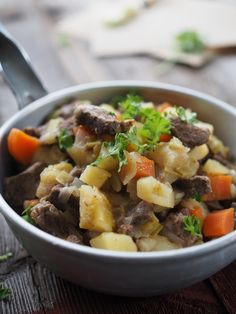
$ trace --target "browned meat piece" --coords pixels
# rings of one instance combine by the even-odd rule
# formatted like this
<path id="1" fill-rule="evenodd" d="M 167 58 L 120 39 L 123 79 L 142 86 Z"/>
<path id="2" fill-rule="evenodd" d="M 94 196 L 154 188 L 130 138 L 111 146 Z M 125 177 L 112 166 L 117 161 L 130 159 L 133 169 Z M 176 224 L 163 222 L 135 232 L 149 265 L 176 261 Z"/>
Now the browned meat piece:
<path id="1" fill-rule="evenodd" d="M 30 166 L 24 171 L 14 176 L 9 177 L 5 179 L 5 197 L 8 203 L 15 209 L 21 209 L 22 211 L 23 206 L 23 202 L 28 199 L 34 199 L 35 195 L 39 182 L 40 178 L 40 174 L 46 166 L 46 163 L 37 162 Z"/>
<path id="2" fill-rule="evenodd" d="M 76 103 L 70 103 L 72 104 L 67 104 L 62 106 L 55 112 L 54 116 L 58 117 L 62 117 L 63 119 L 67 119 L 73 116 L 74 111 L 76 106 Z"/>
<path id="3" fill-rule="evenodd" d="M 105 134 L 114 135 L 119 132 L 124 132 L 128 130 L 133 125 L 133 120 L 119 121 L 115 116 L 110 114 L 105 110 L 96 106 L 87 104 L 85 105 L 78 105 L 75 110 L 75 116 L 77 125 L 82 125 L 87 127 L 95 133 L 99 135 Z"/>
<path id="4" fill-rule="evenodd" d="M 211 211 L 215 210 L 219 210 L 223 209 L 223 206 L 218 202 L 220 201 L 208 201 L 210 202 L 206 202 L 207 206 L 207 208 Z"/>
<path id="5" fill-rule="evenodd" d="M 180 211 L 174 213 L 174 212 L 170 213 L 167 218 L 165 222 L 164 226 L 160 233 L 161 235 L 165 236 L 171 241 L 184 247 L 192 246 L 193 245 L 199 241 L 199 237 L 194 236 L 189 232 L 184 230 L 184 216 L 185 218 L 189 214 L 189 210 L 184 208 Z"/>
<path id="6" fill-rule="evenodd" d="M 40 228 L 45 231 L 51 234 L 61 238 L 71 240 L 73 235 L 73 242 L 82 243 L 82 237 L 78 231 L 75 226 L 68 221 L 66 216 L 52 204 L 47 201 L 42 201 L 34 206 L 31 211 L 31 217 Z"/>
<path id="7" fill-rule="evenodd" d="M 230 169 L 232 169 L 236 170 L 236 163 L 231 160 L 226 158 L 219 154 L 215 154 L 214 156 L 213 154 L 213 159 L 214 159 L 218 161 L 222 164 Z"/>
<path id="8" fill-rule="evenodd" d="M 51 193 L 47 196 L 46 200 L 48 201 L 61 211 L 63 212 L 67 211 L 67 215 L 71 215 L 71 223 L 77 225 L 79 222 L 79 194 L 78 189 L 72 186 L 66 187 L 59 185 L 57 185 L 52 188 Z"/>
<path id="9" fill-rule="evenodd" d="M 206 176 L 196 175 L 189 179 L 181 179 L 175 182 L 174 185 L 176 187 L 180 189 L 184 192 L 185 192 L 185 196 L 186 196 L 190 197 L 195 195 L 196 194 L 203 195 L 211 192 L 211 187 L 209 178 Z"/>
<path id="10" fill-rule="evenodd" d="M 166 208 L 161 211 L 156 213 L 156 215 L 160 222 L 164 222 L 168 215 L 172 209 L 170 208 Z"/>
<path id="11" fill-rule="evenodd" d="M 171 129 L 172 133 L 175 137 L 179 138 L 184 145 L 187 146 L 191 148 L 204 144 L 208 142 L 209 135 L 209 131 L 205 130 L 202 129 L 192 124 L 189 124 L 184 122 L 177 118 L 178 119 L 172 119 L 171 124 Z"/>
<path id="12" fill-rule="evenodd" d="M 139 202 L 135 207 L 128 211 L 124 218 L 122 223 L 118 226 L 118 232 L 126 234 L 132 235 L 134 231 L 137 226 L 142 225 L 150 221 L 151 221 L 154 207 L 155 206 L 151 204 L 144 201 Z"/>
<path id="13" fill-rule="evenodd" d="M 28 126 L 30 127 L 25 127 L 23 130 L 25 133 L 31 136 L 38 138 L 41 136 L 40 128 L 34 127 L 32 127 Z"/>

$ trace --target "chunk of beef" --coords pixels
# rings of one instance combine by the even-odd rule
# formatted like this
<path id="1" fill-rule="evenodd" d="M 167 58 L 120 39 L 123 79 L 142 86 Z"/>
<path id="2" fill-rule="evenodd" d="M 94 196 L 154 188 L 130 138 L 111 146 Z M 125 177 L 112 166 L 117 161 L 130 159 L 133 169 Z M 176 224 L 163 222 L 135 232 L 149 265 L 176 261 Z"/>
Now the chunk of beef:
<path id="1" fill-rule="evenodd" d="M 171 124 L 171 131 L 174 136 L 180 139 L 182 143 L 186 146 L 191 148 L 207 143 L 210 135 L 208 130 L 204 130 L 192 124 L 189 124 L 182 121 L 178 118 L 176 119 L 172 119 Z"/>
<path id="2" fill-rule="evenodd" d="M 96 106 L 87 104 L 85 105 L 78 105 L 75 110 L 75 117 L 77 125 L 82 125 L 87 127 L 95 133 L 99 135 L 105 134 L 114 135 L 119 132 L 124 132 L 128 130 L 133 125 L 133 120 L 121 121 L 117 120 L 116 116 L 110 114 L 105 110 Z"/>
<path id="3" fill-rule="evenodd" d="M 137 227 L 151 221 L 154 207 L 155 206 L 151 204 L 144 201 L 141 201 L 134 207 L 128 211 L 124 218 L 122 223 L 118 226 L 118 232 L 121 233 L 132 235 L 135 231 L 136 227 Z"/>
<path id="4" fill-rule="evenodd" d="M 68 221 L 66 216 L 52 204 L 47 201 L 42 201 L 34 206 L 31 211 L 30 216 L 41 229 L 51 234 L 61 238 L 71 241 L 73 238 L 73 242 L 82 243 L 82 237 L 78 231 L 75 226 Z"/>
<path id="5" fill-rule="evenodd" d="M 23 202 L 28 199 L 34 199 L 35 195 L 39 182 L 40 178 L 40 174 L 46 166 L 46 163 L 37 162 L 30 166 L 24 171 L 14 176 L 8 177 L 5 180 L 5 197 L 8 203 L 15 209 L 21 209 L 22 211 L 23 206 Z"/>
<path id="6" fill-rule="evenodd" d="M 194 236 L 189 232 L 184 230 L 184 219 L 188 214 L 189 216 L 189 210 L 185 208 L 178 212 L 171 212 L 168 216 L 166 220 L 163 228 L 160 233 L 161 235 L 165 236 L 171 241 L 184 247 L 191 246 L 199 242 L 199 237 L 195 236 Z"/>
<path id="7" fill-rule="evenodd" d="M 36 127 L 28 126 L 30 127 L 25 127 L 23 130 L 25 133 L 31 136 L 38 138 L 41 136 L 40 128 Z"/>
<path id="8" fill-rule="evenodd" d="M 210 211 L 216 210 L 220 210 L 224 208 L 223 207 L 220 203 L 219 201 L 208 201 L 207 203 L 206 201 L 207 207 Z"/>
<path id="9" fill-rule="evenodd" d="M 184 192 L 185 192 L 185 196 L 186 196 L 190 197 L 195 195 L 196 194 L 203 195 L 211 192 L 211 186 L 209 178 L 206 176 L 196 175 L 189 179 L 183 179 L 177 180 L 174 184 L 174 186 L 180 189 Z"/>
<path id="10" fill-rule="evenodd" d="M 161 211 L 156 213 L 156 215 L 160 222 L 164 222 L 171 210 L 172 212 L 172 209 L 170 208 L 165 208 Z"/>
<path id="11" fill-rule="evenodd" d="M 51 193 L 47 196 L 46 200 L 48 201 L 52 204 L 58 209 L 63 212 L 67 212 L 67 216 L 69 220 L 70 219 L 72 224 L 77 225 L 79 222 L 80 215 L 79 214 L 79 190 L 75 187 L 73 186 L 65 187 L 61 185 L 57 185 L 52 188 Z"/>
<path id="12" fill-rule="evenodd" d="M 57 117 L 62 117 L 63 119 L 67 119 L 73 116 L 73 115 L 76 105 L 75 101 L 74 103 L 67 104 L 62 106 L 56 111 L 54 115 Z"/>

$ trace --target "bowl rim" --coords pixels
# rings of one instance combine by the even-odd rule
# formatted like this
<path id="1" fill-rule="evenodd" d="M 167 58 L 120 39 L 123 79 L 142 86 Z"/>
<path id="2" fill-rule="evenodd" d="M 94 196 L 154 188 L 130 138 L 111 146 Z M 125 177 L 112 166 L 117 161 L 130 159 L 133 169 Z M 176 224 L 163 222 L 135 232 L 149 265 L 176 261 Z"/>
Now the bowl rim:
<path id="1" fill-rule="evenodd" d="M 0 193 L 0 211 L 6 219 L 30 235 L 37 237 L 51 245 L 75 255 L 82 253 L 91 257 L 107 258 L 123 260 L 124 259 L 131 262 L 135 259 L 141 262 L 145 262 L 147 258 L 151 261 L 179 259 L 194 257 L 211 253 L 227 246 L 231 246 L 236 240 L 236 230 L 224 236 L 199 245 L 195 246 L 167 251 L 143 252 L 128 252 L 112 251 L 94 248 L 88 246 L 72 243 L 52 235 L 30 224 L 23 219 L 10 207 Z M 98 89 L 115 88 L 147 88 L 160 89 L 169 92 L 173 92 L 186 95 L 206 101 L 212 104 L 212 106 L 221 108 L 236 117 L 236 108 L 216 98 L 192 89 L 180 86 L 170 84 L 148 81 L 120 80 L 115 81 L 106 81 L 77 85 L 56 91 L 45 96 L 35 101 L 20 111 L 15 114 L 8 120 L 4 123 L 0 130 L 0 139 L 7 134 L 9 128 L 17 121 L 23 119 L 27 115 L 40 108 L 45 106 L 49 103 L 57 101 L 67 97 L 73 96 L 80 92 Z"/>

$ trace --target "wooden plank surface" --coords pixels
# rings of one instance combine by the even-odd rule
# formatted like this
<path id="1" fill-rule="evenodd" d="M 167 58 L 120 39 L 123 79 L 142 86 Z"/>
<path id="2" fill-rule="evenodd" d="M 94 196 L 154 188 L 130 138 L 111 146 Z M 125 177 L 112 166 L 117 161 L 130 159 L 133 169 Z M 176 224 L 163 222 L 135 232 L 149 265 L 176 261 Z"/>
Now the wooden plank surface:
<path id="1" fill-rule="evenodd" d="M 115 79 L 129 79 L 161 81 L 190 87 L 223 99 L 236 107 L 236 96 L 234 89 L 236 82 L 236 56 L 230 55 L 217 58 L 204 68 L 197 70 L 182 66 L 176 65 L 167 72 L 160 74 L 160 61 L 146 56 L 124 57 L 117 58 L 95 59 L 89 52 L 89 47 L 83 42 L 72 43 L 65 47 L 59 47 L 54 34 L 54 20 L 63 12 L 53 10 L 53 6 L 48 6 L 49 1 L 22 0 L 19 5 L 18 0 L 7 0 L 7 10 L 0 10 L 0 16 L 9 30 L 27 50 L 37 71 L 47 87 L 51 91 L 79 83 L 102 80 Z M 122 298 L 103 295 L 95 292 L 91 292 L 69 283 L 56 276 L 30 257 L 20 245 L 1 216 L 0 217 L 0 254 L 10 250 L 15 255 L 6 262 L 0 264 L 0 281 L 4 281 L 5 285 L 12 289 L 12 298 L 6 302 L 0 302 L 0 313 L 12 314 L 35 313 L 136 313 L 236 313 L 235 297 L 232 293 L 223 298 L 224 289 L 233 290 L 229 279 L 235 276 L 236 264 L 230 266 L 210 279 L 199 284 L 171 295 L 149 298 Z M 2 123 L 17 111 L 16 101 L 0 78 L 0 123 Z M 218 285 L 222 280 L 229 285 Z"/>

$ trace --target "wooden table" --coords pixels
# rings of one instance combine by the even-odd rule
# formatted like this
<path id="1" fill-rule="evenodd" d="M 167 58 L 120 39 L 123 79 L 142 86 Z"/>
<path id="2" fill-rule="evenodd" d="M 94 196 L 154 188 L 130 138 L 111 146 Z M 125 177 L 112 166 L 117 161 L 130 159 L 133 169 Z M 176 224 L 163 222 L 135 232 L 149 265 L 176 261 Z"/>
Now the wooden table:
<path id="1" fill-rule="evenodd" d="M 58 46 L 53 31 L 54 21 L 61 12 L 53 9 L 48 10 L 47 1 L 22 0 L 20 4 L 16 0 L 6 1 L 9 10 L 0 10 L 0 18 L 5 24 L 9 30 L 27 50 L 37 71 L 50 91 L 66 87 L 72 84 L 93 81 L 112 79 L 129 79 L 161 81 L 191 87 L 220 98 L 235 106 L 236 106 L 236 56 L 232 55 L 218 57 L 208 65 L 198 70 L 182 66 L 176 66 L 168 72 L 162 75 L 158 74 L 158 66 L 160 61 L 144 56 L 97 59 L 92 57 L 86 44 L 82 42 L 76 44 L 72 43 L 68 46 L 63 48 Z M 0 302 L 0 313 L 12 314 L 31 313 L 59 313 L 63 314 L 82 313 L 167 313 L 236 313 L 236 285 L 232 278 L 236 279 L 236 262 L 226 268 L 209 279 L 191 287 L 170 295 L 148 298 L 124 298 L 104 295 L 86 290 L 61 279 L 49 271 L 28 255 L 15 238 L 1 215 L 0 218 L 0 255 L 9 250 L 15 255 L 6 262 L 0 264 L 0 278 L 12 291 L 12 296 L 8 302 Z M 16 102 L 4 82 L 0 79 L 0 123 L 2 123 L 17 111 Z"/>

